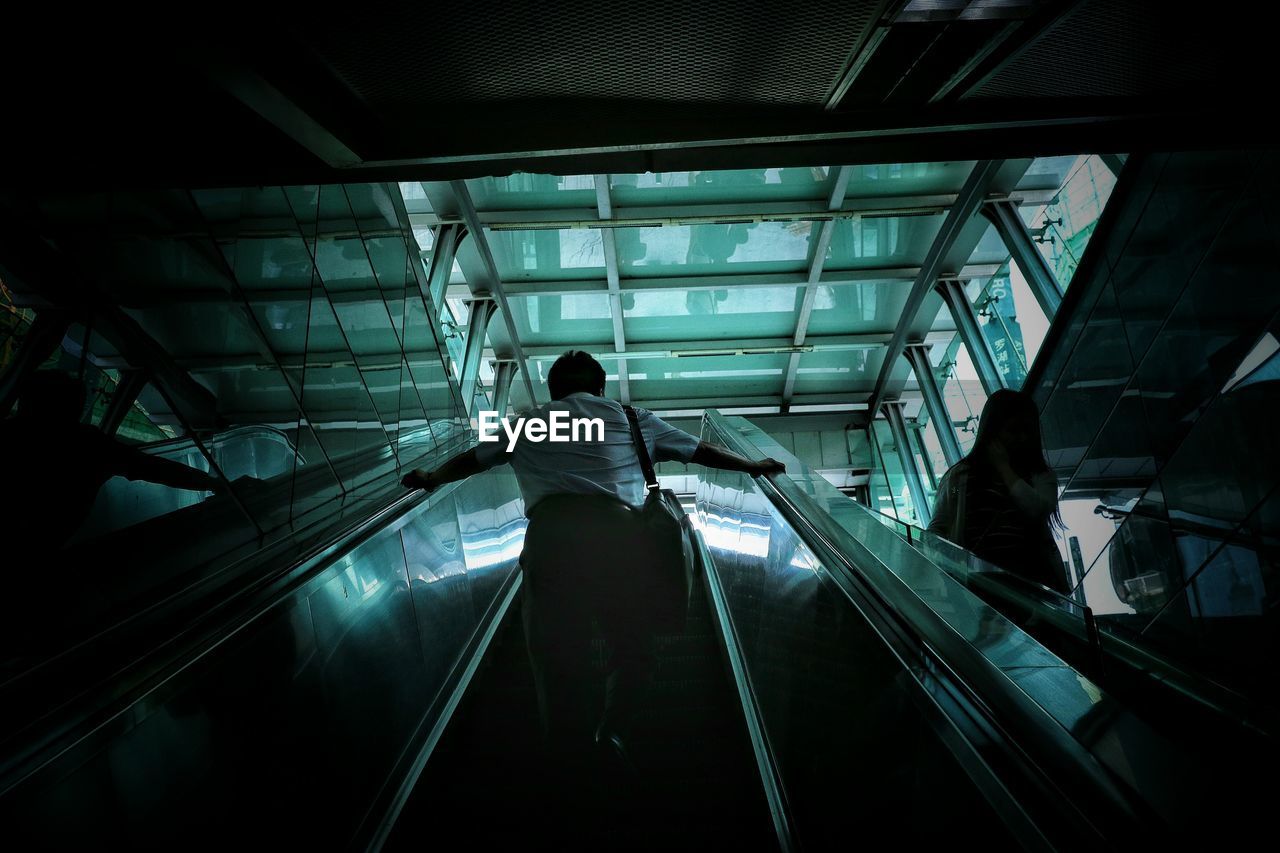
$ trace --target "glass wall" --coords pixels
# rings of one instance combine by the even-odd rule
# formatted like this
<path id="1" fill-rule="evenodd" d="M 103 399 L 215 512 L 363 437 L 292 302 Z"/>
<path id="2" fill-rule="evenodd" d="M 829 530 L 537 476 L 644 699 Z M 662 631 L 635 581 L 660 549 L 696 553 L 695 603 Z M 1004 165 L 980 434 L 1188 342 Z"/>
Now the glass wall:
<path id="1" fill-rule="evenodd" d="M 95 618 L 107 620 L 150 601 L 161 587 L 195 581 L 226 556 L 399 491 L 399 474 L 430 455 L 456 448 L 468 438 L 456 385 L 445 370 L 437 308 L 427 305 L 420 254 L 395 185 L 371 184 L 50 196 L 41 213 L 59 249 L 46 278 L 29 268 L 4 284 L 4 356 L 17 390 L 13 416 L 3 422 L 9 459 L 29 456 L 51 476 L 72 477 L 89 498 L 83 508 L 63 500 L 32 510 L 59 524 L 31 527 L 5 519 L 29 534 L 12 545 L 83 574 L 82 595 Z M 61 373 L 86 395 L 78 414 L 83 430 L 51 423 L 35 397 L 47 371 Z M 41 316 L 41 299 L 69 319 L 46 357 L 22 359 L 26 333 Z M 116 576 L 87 568 L 112 558 L 130 565 L 127 594 Z M 66 278 L 84 279 L 75 299 L 63 288 Z M 92 448 L 92 465 L 72 464 Z"/>
<path id="2" fill-rule="evenodd" d="M 1273 703 L 1280 692 L 1268 672 L 1278 647 L 1274 604 L 1280 587 L 1277 500 L 1280 466 L 1273 426 L 1280 327 L 1280 290 L 1268 286 L 1279 232 L 1270 204 L 1280 163 L 1272 154 L 1183 154 L 1143 160 L 1115 230 L 1105 236 L 1108 263 L 1096 265 L 1077 313 L 1067 319 L 1072 334 L 1038 386 L 1046 444 L 1063 486 L 1061 505 L 1067 529 L 1062 553 L 1079 576 L 1082 597 L 1112 630 L 1123 630 L 1178 661 Z"/>

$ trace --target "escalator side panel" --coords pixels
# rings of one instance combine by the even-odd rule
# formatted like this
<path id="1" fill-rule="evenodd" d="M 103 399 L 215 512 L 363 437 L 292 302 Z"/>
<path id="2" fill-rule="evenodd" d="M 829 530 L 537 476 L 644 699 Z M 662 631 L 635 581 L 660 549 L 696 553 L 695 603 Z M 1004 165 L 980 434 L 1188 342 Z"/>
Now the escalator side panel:
<path id="1" fill-rule="evenodd" d="M 699 506 L 705 536 L 720 579 L 803 849 L 826 850 L 848 843 L 852 826 L 871 825 L 900 841 L 923 843 L 951 839 L 958 824 L 978 833 L 990 849 L 1017 849 L 1017 843 L 940 741 L 912 696 L 917 690 L 913 680 L 869 624 L 856 613 L 813 552 L 742 475 L 717 472 L 700 485 Z"/>
<path id="2" fill-rule="evenodd" d="M 427 718 L 490 604 L 475 595 L 476 588 L 500 594 L 517 570 L 523 511 L 512 476 L 495 471 L 464 484 L 450 497 L 421 505 L 415 517 L 395 523 L 315 575 L 124 709 L 0 797 L 0 823 L 6 827 L 5 841 L 58 849 L 117 844 L 134 848 L 183 847 L 244 840 L 339 848 L 378 822 L 368 809 L 395 780 L 388 778 L 429 725 Z M 487 519 L 502 526 L 486 530 L 475 513 L 464 519 L 462 504 L 490 506 Z M 424 548 L 424 535 L 432 536 L 435 552 Z"/>

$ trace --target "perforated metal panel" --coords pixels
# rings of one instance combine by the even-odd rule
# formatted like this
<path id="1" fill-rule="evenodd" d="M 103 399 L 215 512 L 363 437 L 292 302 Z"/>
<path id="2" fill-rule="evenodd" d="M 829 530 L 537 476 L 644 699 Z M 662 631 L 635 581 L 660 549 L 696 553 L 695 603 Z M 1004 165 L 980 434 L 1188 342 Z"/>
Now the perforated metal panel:
<path id="1" fill-rule="evenodd" d="M 686 103 L 820 105 L 869 20 L 875 2 L 828 0 L 771 3 L 604 0 L 547 3 L 522 1 L 502 4 L 444 3 L 362 5 L 357 14 L 336 19 L 296 22 L 296 30 L 371 107 L 387 116 L 434 103 L 499 102 L 519 99 L 659 101 Z"/>
<path id="2" fill-rule="evenodd" d="M 1246 46 L 1223 36 L 1224 22 L 1205 14 L 1185 14 L 1166 3 L 1147 0 L 1089 0 L 1061 21 L 975 93 L 978 98 L 1017 98 L 1131 96 L 1178 92 L 1181 87 L 1224 76 L 1231 51 L 1248 51 Z"/>

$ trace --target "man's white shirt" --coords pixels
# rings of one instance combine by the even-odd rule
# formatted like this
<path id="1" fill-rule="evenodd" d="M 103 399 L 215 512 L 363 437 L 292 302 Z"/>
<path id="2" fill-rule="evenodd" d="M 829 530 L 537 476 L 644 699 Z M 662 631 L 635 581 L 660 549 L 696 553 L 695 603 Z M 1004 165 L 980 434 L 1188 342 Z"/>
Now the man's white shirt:
<path id="1" fill-rule="evenodd" d="M 563 411 L 572 419 L 600 419 L 604 425 L 602 441 L 594 430 L 583 431 L 589 438 L 566 442 L 530 441 L 522 431 L 510 453 L 506 434 L 501 441 L 481 443 L 476 450 L 477 461 L 486 469 L 508 462 L 512 465 L 528 512 L 544 497 L 554 494 L 596 494 L 615 497 L 633 506 L 642 506 L 645 496 L 645 485 L 626 415 L 618 402 L 586 392 L 576 392 L 526 413 L 524 417 L 550 421 L 550 412 Z M 699 442 L 698 438 L 668 424 L 647 410 L 636 407 L 637 419 L 651 459 L 655 465 L 662 461 L 690 462 Z"/>

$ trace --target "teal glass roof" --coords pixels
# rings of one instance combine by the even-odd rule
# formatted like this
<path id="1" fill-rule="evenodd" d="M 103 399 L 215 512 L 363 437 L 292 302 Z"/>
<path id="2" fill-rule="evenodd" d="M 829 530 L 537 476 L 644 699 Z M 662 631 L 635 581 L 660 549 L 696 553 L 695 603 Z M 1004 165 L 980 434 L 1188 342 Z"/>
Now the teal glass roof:
<path id="1" fill-rule="evenodd" d="M 886 366 L 883 353 L 901 326 L 910 338 L 954 350 L 957 327 L 938 295 L 928 292 L 916 317 L 903 318 L 909 295 L 946 218 L 976 165 L 973 161 L 569 176 L 525 174 L 466 180 L 464 201 L 453 184 L 402 184 L 403 202 L 425 258 L 434 250 L 434 229 L 464 223 L 467 203 L 480 224 L 511 318 L 510 328 L 499 312 L 488 328 L 487 360 L 518 359 L 517 345 L 525 357 L 537 402 L 545 401 L 545 371 L 557 355 L 570 348 L 586 348 L 607 363 L 611 392 L 640 404 L 685 411 L 711 400 L 724 409 L 818 405 L 851 411 L 864 407 L 880 379 L 887 380 L 889 398 L 918 399 L 905 359 Z M 1054 270 L 1067 270 L 1062 253 L 1080 252 L 1115 180 L 1100 177 L 1103 161 L 1089 155 L 1006 161 L 988 196 L 1016 204 L 1043 252 L 1055 248 Z M 1047 320 L 1028 322 L 1025 286 L 998 231 L 983 217 L 974 214 L 943 272 L 963 280 L 977 312 L 992 304 L 992 294 L 1017 292 L 981 320 L 999 334 L 1003 376 L 1021 378 L 1037 342 L 1023 342 L 1024 329 L 1037 336 Z M 451 301 L 490 296 L 493 289 L 482 257 L 460 257 L 460 267 L 448 286 Z M 529 389 L 517 378 L 510 397 L 515 407 L 529 406 Z M 1057 224 L 1057 210 L 1072 212 Z"/>

